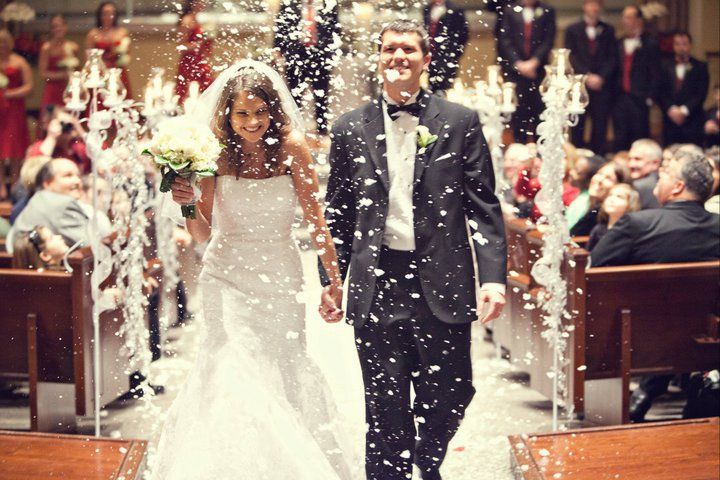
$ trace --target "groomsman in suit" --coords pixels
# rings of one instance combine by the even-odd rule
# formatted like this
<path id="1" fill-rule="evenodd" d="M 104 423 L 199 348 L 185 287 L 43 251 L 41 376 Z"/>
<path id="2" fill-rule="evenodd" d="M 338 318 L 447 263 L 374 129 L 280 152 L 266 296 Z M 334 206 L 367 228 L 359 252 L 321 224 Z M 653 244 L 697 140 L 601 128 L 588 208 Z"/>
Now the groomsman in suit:
<path id="1" fill-rule="evenodd" d="M 429 35 L 432 58 L 429 69 L 429 85 L 431 92 L 440 93 L 450 88 L 456 76 L 459 65 L 468 37 L 468 27 L 464 11 L 449 1 L 443 0 L 431 0 L 425 6 L 423 12 L 424 23 Z"/>
<path id="2" fill-rule="evenodd" d="M 299 106 L 306 88 L 310 88 L 313 94 L 313 101 L 318 133 L 325 134 L 328 129 L 327 117 L 330 81 L 335 58 L 339 52 L 340 42 L 337 3 L 323 0 L 283 0 L 276 19 L 276 28 L 274 46 L 285 59 L 286 79 Z"/>
<path id="3" fill-rule="evenodd" d="M 677 143 L 691 143 L 702 146 L 704 138 L 703 129 L 705 119 L 703 106 L 709 87 L 709 76 L 707 64 L 691 56 L 692 40 L 689 33 L 680 31 L 674 34 L 673 39 L 674 59 L 664 65 L 661 73 L 658 94 L 658 102 L 663 114 L 663 137 L 665 146 Z"/>
<path id="4" fill-rule="evenodd" d="M 354 327 L 365 389 L 366 417 L 366 472 L 368 480 L 408 480 L 414 464 L 419 468 L 423 480 L 440 480 L 440 466 L 474 392 L 470 351 L 471 322 L 479 318 L 484 323 L 498 316 L 505 302 L 506 248 L 502 213 L 496 196 L 492 165 L 477 113 L 420 89 L 420 77 L 432 61 L 426 30 L 413 21 L 397 20 L 381 31 L 379 70 L 384 80 L 382 97 L 341 116 L 332 127 L 326 217 L 337 248 L 342 276 L 349 275 L 346 318 Z M 320 311 L 327 320 L 339 320 L 342 292 L 328 285 L 323 292 Z M 476 299 L 476 281 L 481 287 Z M 411 404 L 411 386 L 416 396 Z"/>
<path id="5" fill-rule="evenodd" d="M 553 46 L 556 31 L 555 12 L 553 8 L 536 0 L 521 0 L 506 7 L 503 13 L 498 42 L 498 51 L 505 78 L 516 83 L 519 105 L 511 120 L 516 142 L 526 142 L 529 136 L 534 136 L 537 125 L 544 106 L 538 89 L 544 77 L 544 68 L 548 61 L 550 52 Z"/>
<path id="6" fill-rule="evenodd" d="M 652 103 L 652 99 L 656 97 L 658 78 L 660 70 L 660 54 L 658 45 L 655 39 L 644 31 L 644 20 L 638 6 L 626 6 L 622 14 L 622 21 L 624 36 L 618 40 L 619 64 L 616 86 L 615 103 L 612 116 L 615 139 L 615 150 L 627 150 L 634 140 L 649 137 L 649 108 Z"/>
<path id="7" fill-rule="evenodd" d="M 589 145 L 584 142 L 584 136 L 586 116 L 581 117 L 578 124 L 572 131 L 572 143 L 576 146 L 587 146 L 597 154 L 603 154 L 607 151 L 606 144 L 607 130 L 612 101 L 613 82 L 617 67 L 617 54 L 615 32 L 613 27 L 600 19 L 602 8 L 602 0 L 583 0 L 583 18 L 566 29 L 565 36 L 565 47 L 571 50 L 571 62 L 576 74 L 587 74 L 586 86 L 590 97 L 587 114 L 591 120 L 592 131 Z"/>

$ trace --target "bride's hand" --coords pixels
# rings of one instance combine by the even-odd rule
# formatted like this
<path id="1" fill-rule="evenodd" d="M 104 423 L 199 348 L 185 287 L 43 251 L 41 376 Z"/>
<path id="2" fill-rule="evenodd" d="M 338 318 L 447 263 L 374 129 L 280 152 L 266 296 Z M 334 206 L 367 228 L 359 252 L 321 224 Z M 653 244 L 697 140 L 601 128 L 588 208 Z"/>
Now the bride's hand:
<path id="1" fill-rule="evenodd" d="M 195 196 L 192 186 L 188 180 L 177 176 L 173 183 L 171 188 L 173 201 L 181 205 L 185 205 L 193 203 Z"/>
<path id="2" fill-rule="evenodd" d="M 328 323 L 336 323 L 343 319 L 344 313 L 341 308 L 343 295 L 342 287 L 332 284 L 324 287 L 321 297 L 319 311 L 324 321 Z"/>

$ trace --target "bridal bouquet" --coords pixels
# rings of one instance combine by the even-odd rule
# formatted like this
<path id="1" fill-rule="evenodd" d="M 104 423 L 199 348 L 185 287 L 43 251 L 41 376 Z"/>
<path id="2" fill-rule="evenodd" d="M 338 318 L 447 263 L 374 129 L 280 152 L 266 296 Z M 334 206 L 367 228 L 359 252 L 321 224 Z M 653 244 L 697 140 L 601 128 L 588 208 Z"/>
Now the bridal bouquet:
<path id="1" fill-rule="evenodd" d="M 58 66 L 65 69 L 70 70 L 74 70 L 79 67 L 80 63 L 79 59 L 75 56 L 72 47 L 68 44 L 66 44 L 64 50 L 64 57 L 58 62 Z"/>
<path id="2" fill-rule="evenodd" d="M 207 125 L 193 121 L 188 116 L 178 116 L 167 120 L 159 124 L 157 132 L 143 153 L 152 156 L 162 175 L 162 179 L 160 187 L 160 192 L 169 192 L 175 179 L 179 177 L 189 180 L 197 192 L 197 182 L 202 178 L 215 176 L 217 169 L 217 160 L 223 147 Z M 196 219 L 196 207 L 194 203 L 189 205 L 182 205 L 182 217 Z"/>

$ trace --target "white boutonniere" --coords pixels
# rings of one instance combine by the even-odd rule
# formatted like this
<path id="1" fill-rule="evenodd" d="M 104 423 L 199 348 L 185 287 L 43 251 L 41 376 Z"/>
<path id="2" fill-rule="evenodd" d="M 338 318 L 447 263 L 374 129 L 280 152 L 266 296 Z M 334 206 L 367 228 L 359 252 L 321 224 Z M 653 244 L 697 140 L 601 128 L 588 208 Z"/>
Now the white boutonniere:
<path id="1" fill-rule="evenodd" d="M 428 127 L 422 125 L 418 125 L 416 129 L 417 135 L 417 143 L 420 148 L 418 153 L 422 154 L 429 146 L 438 140 L 438 136 L 433 134 L 429 131 Z"/>
<path id="2" fill-rule="evenodd" d="M 535 17 L 538 18 L 542 16 L 544 12 L 544 11 L 541 7 L 537 7 L 535 10 Z"/>

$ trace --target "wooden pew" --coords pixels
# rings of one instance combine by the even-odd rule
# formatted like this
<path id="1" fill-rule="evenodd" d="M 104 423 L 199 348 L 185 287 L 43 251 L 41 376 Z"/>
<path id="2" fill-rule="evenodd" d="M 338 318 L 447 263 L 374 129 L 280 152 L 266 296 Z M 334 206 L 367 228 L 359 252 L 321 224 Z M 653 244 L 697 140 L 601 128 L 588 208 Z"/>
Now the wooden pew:
<path id="1" fill-rule="evenodd" d="M 4 480 L 20 480 L 58 478 L 93 480 L 133 480 L 142 478 L 146 458 L 147 442 L 143 441 L 88 437 L 83 436 L 0 431 L 0 477 Z"/>
<path id="2" fill-rule="evenodd" d="M 92 268 L 92 254 L 87 247 L 68 257 L 73 273 L 64 272 L 0 269 L 0 291 L 3 307 L 0 318 L 4 333 L 0 350 L 0 378 L 30 381 L 31 428 L 35 431 L 67 431 L 75 429 L 75 415 L 87 416 L 94 410 L 93 379 L 93 346 L 92 305 L 90 275 Z M 121 353 L 122 339 L 116 335 L 122 318 L 119 311 L 107 311 L 100 316 L 101 336 L 101 404 L 105 405 L 128 390 L 127 357 Z"/>
<path id="3" fill-rule="evenodd" d="M 7 201 L 2 201 L 4 202 L 0 202 L 0 217 L 2 217 L 8 220 L 10 219 L 10 216 L 12 212 L 12 206 L 11 202 Z"/>
<path id="4" fill-rule="evenodd" d="M 720 467 L 720 423 L 718 418 L 586 429 L 529 435 L 514 435 L 509 437 L 514 478 L 518 480 L 540 480 L 557 478 L 570 479 L 602 479 L 619 478 L 627 480 L 677 480 L 706 480 L 717 478 Z"/>

